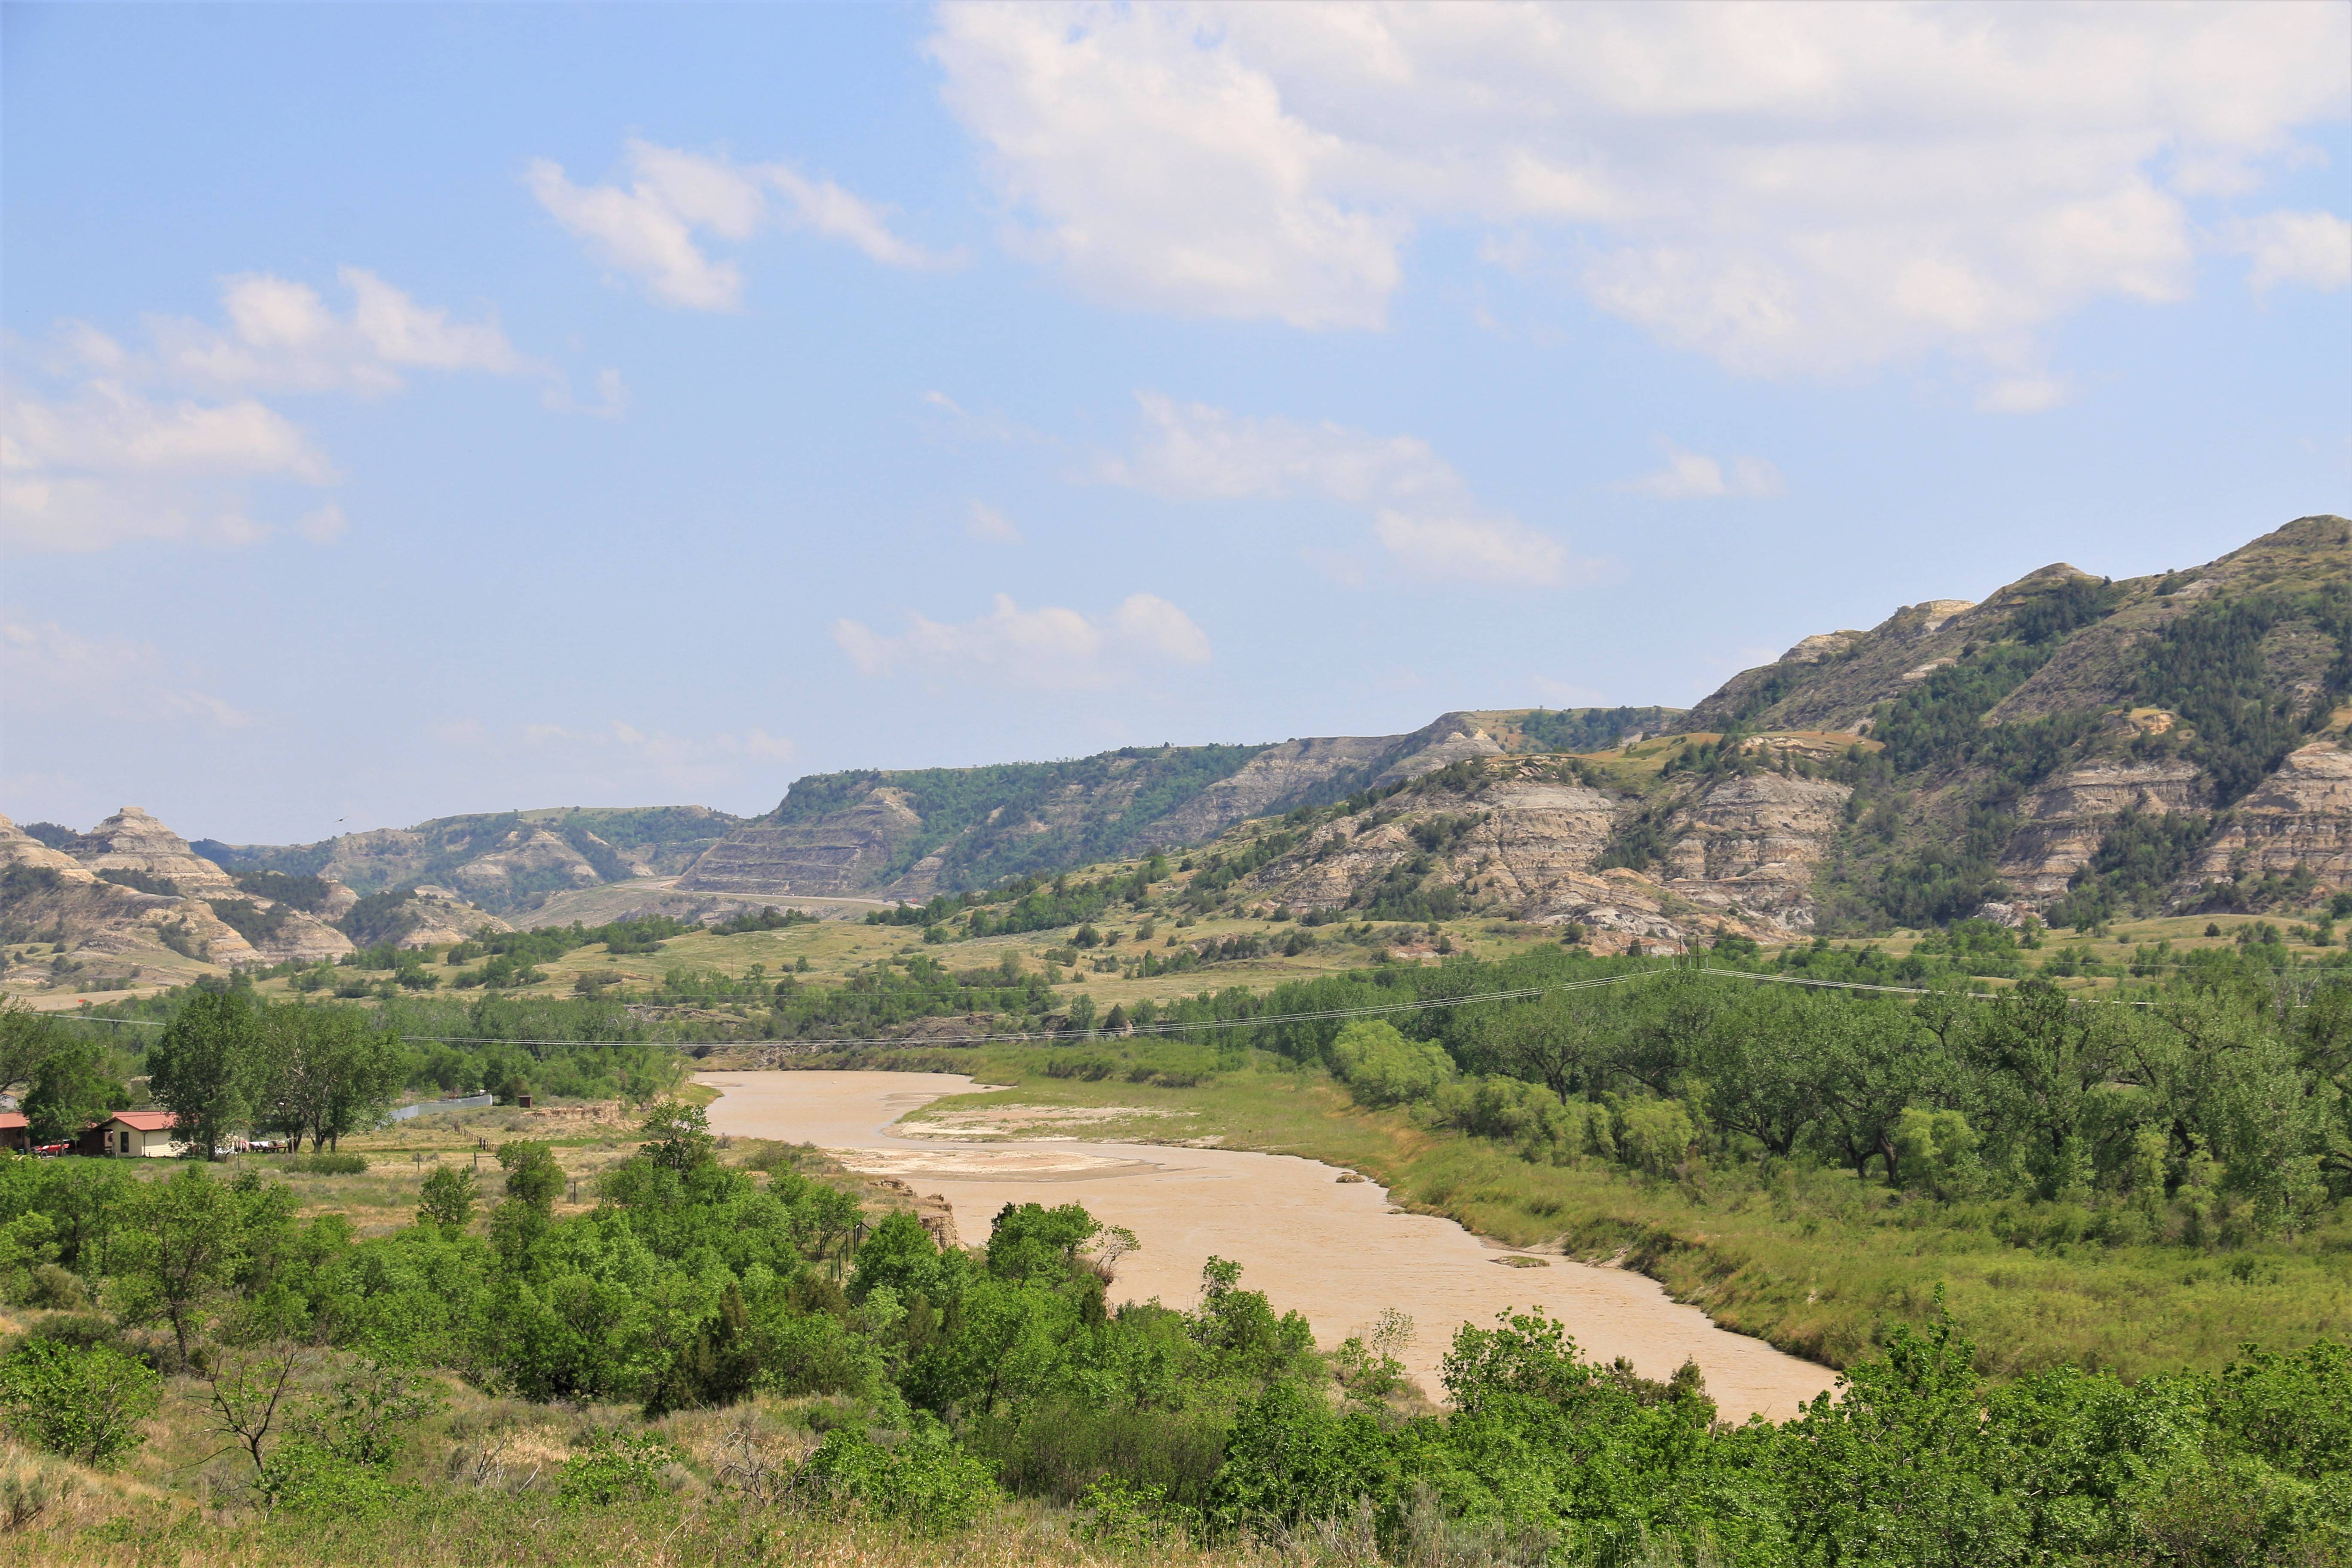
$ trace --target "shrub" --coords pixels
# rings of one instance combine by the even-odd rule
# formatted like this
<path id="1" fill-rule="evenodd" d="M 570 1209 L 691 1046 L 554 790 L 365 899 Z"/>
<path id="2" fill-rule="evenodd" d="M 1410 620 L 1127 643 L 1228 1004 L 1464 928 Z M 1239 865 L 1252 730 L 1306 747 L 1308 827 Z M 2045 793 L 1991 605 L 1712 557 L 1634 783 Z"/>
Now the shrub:
<path id="1" fill-rule="evenodd" d="M 0 1363 L 0 1405 L 13 1428 L 26 1439 L 48 1451 L 86 1465 L 103 1468 L 143 1442 L 138 1425 L 154 1412 L 160 1401 L 161 1379 L 152 1370 L 102 1344 L 79 1348 L 44 1338 L 25 1342 Z"/>
<path id="2" fill-rule="evenodd" d="M 1671 1100 L 1629 1101 L 1618 1109 L 1613 1131 L 1620 1157 L 1627 1166 L 1652 1175 L 1669 1176 L 1686 1155 L 1697 1133 L 1691 1118 L 1681 1103 Z"/>
<path id="3" fill-rule="evenodd" d="M 1330 1054 L 1335 1071 L 1360 1103 L 1377 1106 L 1426 1099 L 1452 1076 L 1452 1060 L 1438 1045 L 1407 1039 L 1394 1026 L 1382 1020 L 1358 1020 L 1343 1028 L 1330 1045 Z"/>
<path id="4" fill-rule="evenodd" d="M 606 1432 L 594 1437 L 580 1451 L 568 1458 L 558 1474 L 556 1494 L 559 1506 L 607 1506 L 619 1501 L 651 1499 L 666 1490 L 665 1472 L 676 1458 L 674 1451 L 659 1439 L 649 1436 L 629 1436 Z"/>
<path id="5" fill-rule="evenodd" d="M 917 1416 L 918 1425 L 896 1448 L 885 1448 L 849 1426 L 829 1432 L 800 1472 L 803 1489 L 840 1510 L 858 1509 L 877 1517 L 900 1520 L 918 1533 L 937 1536 L 967 1529 L 993 1500 L 997 1490 L 985 1465 L 955 1445 L 937 1422 Z"/>
<path id="6" fill-rule="evenodd" d="M 382 1468 L 352 1460 L 305 1436 L 291 1436 L 273 1449 L 256 1478 L 257 1489 L 270 1507 L 294 1513 L 330 1515 L 351 1520 L 378 1513 L 402 1498 L 405 1489 L 390 1479 Z"/>

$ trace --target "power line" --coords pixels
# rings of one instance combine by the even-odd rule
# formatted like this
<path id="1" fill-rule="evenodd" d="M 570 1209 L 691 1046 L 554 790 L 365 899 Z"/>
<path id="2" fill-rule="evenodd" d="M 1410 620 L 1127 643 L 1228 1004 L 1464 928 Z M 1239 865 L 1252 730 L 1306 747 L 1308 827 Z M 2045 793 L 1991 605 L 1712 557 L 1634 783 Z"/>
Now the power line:
<path id="1" fill-rule="evenodd" d="M 1166 1022 L 1133 1026 L 1133 1033 L 1158 1036 L 1284 1023 L 1349 1018 L 1485 1003 L 1531 999 L 1550 994 L 1604 986 L 1670 973 L 1656 968 L 1565 984 L 1365 1006 L 1228 1019 Z M 746 1047 L 824 1046 L 828 1047 L 902 1046 L 933 1043 L 966 1045 L 1096 1038 L 1097 1030 L 1047 1030 L 956 1036 L 931 1042 L 902 1037 L 855 1038 L 802 1038 L 712 1041 L 708 1043 Z M 606 1046 L 697 1042 L 510 1038 L 504 1037 L 432 1037 L 404 1035 L 397 1037 L 404 1043 L 499 1044 L 523 1046 Z M 167 1026 L 159 1021 L 69 1016 L 66 1021 L 153 1027 Z"/>
<path id="2" fill-rule="evenodd" d="M 1134 1035 L 1163 1037 L 1210 1030 L 1381 1016 L 1479 1004 L 1517 1001 L 1619 984 L 1674 972 L 1660 967 L 1557 984 L 1371 1005 L 1228 1019 L 1160 1022 L 1130 1026 Z M 946 1037 L 933 1042 L 899 1037 L 726 1040 L 707 1043 L 751 1047 L 819 1047 L 842 1048 L 931 1044 L 958 1045 L 1075 1041 L 1099 1037 L 1092 1030 L 1037 1030 Z M 1937 992 L 1934 989 L 1742 971 L 1706 965 L 1696 973 L 1764 983 L 1906 995 L 1953 994 L 1974 1000 L 1999 1000 L 2003 993 Z M 402 1043 L 501 1044 L 527 1047 L 601 1046 L 698 1042 L 510 1038 L 504 1037 L 435 1037 L 402 1035 Z M 2152 1000 L 2072 995 L 2070 1000 L 2147 1007 L 2158 1005 Z M 153 1027 L 166 1026 L 156 1021 L 89 1016 L 69 1021 Z"/>

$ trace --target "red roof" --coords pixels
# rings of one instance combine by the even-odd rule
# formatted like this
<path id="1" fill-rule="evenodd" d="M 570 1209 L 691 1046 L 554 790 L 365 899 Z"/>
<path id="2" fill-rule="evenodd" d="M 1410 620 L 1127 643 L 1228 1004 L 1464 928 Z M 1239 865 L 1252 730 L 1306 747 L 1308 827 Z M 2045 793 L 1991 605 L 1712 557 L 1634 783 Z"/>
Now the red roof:
<path id="1" fill-rule="evenodd" d="M 177 1119 L 175 1113 L 158 1110 L 116 1112 L 106 1120 L 137 1131 L 149 1131 L 167 1130 L 176 1126 Z"/>
<path id="2" fill-rule="evenodd" d="M 0 1130 L 13 1130 L 26 1128 L 28 1124 L 26 1116 L 20 1112 L 0 1112 Z"/>

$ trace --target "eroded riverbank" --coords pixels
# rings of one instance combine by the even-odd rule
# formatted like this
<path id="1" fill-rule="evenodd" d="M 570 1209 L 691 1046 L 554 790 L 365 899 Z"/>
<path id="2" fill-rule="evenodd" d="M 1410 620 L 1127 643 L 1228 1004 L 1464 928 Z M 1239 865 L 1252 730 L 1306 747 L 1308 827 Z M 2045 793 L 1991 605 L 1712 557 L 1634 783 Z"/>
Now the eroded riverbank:
<path id="1" fill-rule="evenodd" d="M 1696 1359 L 1725 1418 L 1738 1421 L 1755 1412 L 1783 1420 L 1835 1381 L 1832 1371 L 1716 1326 L 1697 1309 L 1671 1301 L 1657 1283 L 1639 1274 L 1501 1249 L 1444 1218 L 1395 1212 L 1383 1188 L 1306 1159 L 1232 1150 L 1058 1139 L 1009 1141 L 907 1136 L 891 1125 L 919 1106 L 977 1087 L 963 1075 L 854 1071 L 730 1072 L 698 1075 L 722 1096 L 709 1110 L 714 1131 L 807 1142 L 842 1153 L 853 1169 L 897 1176 L 949 1202 L 966 1240 L 986 1237 L 992 1217 L 1006 1202 L 1082 1203 L 1100 1219 L 1135 1230 L 1144 1249 L 1121 1262 L 1112 1300 L 1158 1299 L 1186 1307 L 1197 1298 L 1201 1265 L 1212 1254 L 1242 1263 L 1244 1283 L 1307 1316 L 1324 1346 L 1368 1328 L 1386 1307 L 1410 1313 L 1419 1332 L 1402 1360 L 1425 1390 L 1439 1395 L 1437 1366 L 1458 1325 L 1537 1306 L 1563 1321 L 1586 1352 L 1604 1361 L 1622 1354 L 1645 1376 L 1665 1378 L 1686 1358 Z"/>

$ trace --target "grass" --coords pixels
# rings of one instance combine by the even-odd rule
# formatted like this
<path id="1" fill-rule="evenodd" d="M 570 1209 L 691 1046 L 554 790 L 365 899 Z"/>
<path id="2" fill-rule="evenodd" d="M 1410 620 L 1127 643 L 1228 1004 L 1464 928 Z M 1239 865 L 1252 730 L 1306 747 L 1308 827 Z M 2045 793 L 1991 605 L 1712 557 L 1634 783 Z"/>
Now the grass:
<path id="1" fill-rule="evenodd" d="M 1178 1542 L 1141 1553 L 1100 1551 L 1080 1538 L 1085 1517 L 1073 1510 L 1017 1502 L 999 1506 L 968 1534 L 925 1542 L 893 1525 L 834 1518 L 746 1496 L 726 1468 L 748 1448 L 782 1473 L 808 1454 L 824 1427 L 866 1413 L 845 1401 L 763 1397 L 730 1410 L 683 1412 L 646 1425 L 631 1406 L 562 1408 L 495 1398 L 449 1378 L 437 1379 L 440 1409 L 407 1428 L 387 1504 L 331 1513 L 263 1512 L 253 1495 L 246 1453 L 215 1431 L 201 1381 L 173 1378 L 143 1446 L 116 1473 L 97 1472 L 7 1444 L 0 1451 L 0 1559 L 139 1568 L 395 1563 L 406 1564 L 731 1564 L 773 1561 L 877 1568 L 950 1563 L 1007 1568 L 1024 1563 L 1084 1564 L 1139 1561 L 1186 1568 L 1270 1562 L 1259 1549 L 1197 1550 Z M 565 1458 L 595 1433 L 616 1428 L 654 1434 L 676 1452 L 660 1497 L 604 1506 L 562 1506 L 554 1498 L 555 1477 Z M 38 1498 L 39 1511 L 8 1531 L 8 1498 Z M 301 1379 L 301 1393 L 320 1393 L 332 1375 L 322 1355 Z"/>
<path id="2" fill-rule="evenodd" d="M 917 1120 L 999 1104 L 1135 1107 L 1158 1113 L 1087 1129 L 1090 1136 L 1153 1142 L 1217 1137 L 1224 1146 L 1296 1154 L 1358 1171 L 1387 1185 L 1399 1206 L 1447 1217 L 1493 1240 L 1637 1268 L 1729 1328 L 1840 1368 L 1869 1352 L 1894 1323 L 1932 1317 L 1937 1291 L 1979 1345 L 1983 1371 L 2004 1377 L 2072 1362 L 2134 1377 L 2186 1367 L 2218 1369 L 2247 1341 L 2283 1349 L 2352 1333 L 2352 1223 L 2342 1217 L 2294 1241 L 2250 1241 L 2228 1250 L 2063 1239 L 2079 1227 L 2080 1211 L 2046 1204 L 1907 1200 L 1840 1169 L 1785 1169 L 1769 1182 L 1736 1167 L 1669 1182 L 1633 1176 L 1613 1166 L 1535 1164 L 1492 1141 L 1417 1125 L 1406 1113 L 1358 1109 L 1323 1071 L 1292 1069 L 1260 1053 L 1248 1067 L 1177 1089 L 1153 1079 L 1202 1068 L 1206 1051 L 1159 1043 L 975 1051 L 921 1060 L 1016 1088 L 934 1101 Z M 1101 1079 L 1047 1077 L 1047 1064 L 1093 1058 L 1116 1067 Z"/>

